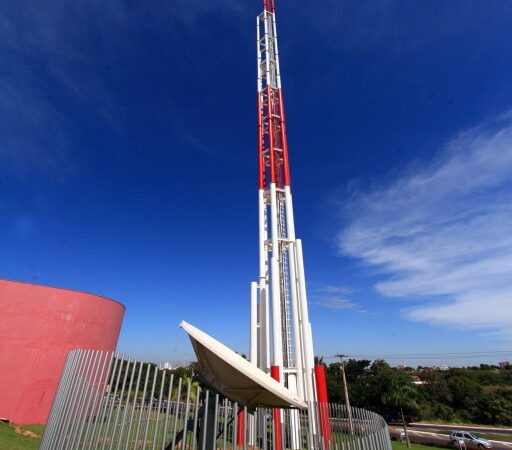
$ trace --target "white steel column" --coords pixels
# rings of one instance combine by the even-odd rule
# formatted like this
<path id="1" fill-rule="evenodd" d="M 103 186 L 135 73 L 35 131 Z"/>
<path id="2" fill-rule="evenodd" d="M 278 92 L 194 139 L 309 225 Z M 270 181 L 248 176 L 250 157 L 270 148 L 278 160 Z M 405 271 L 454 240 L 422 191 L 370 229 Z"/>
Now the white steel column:
<path id="1" fill-rule="evenodd" d="M 270 61 L 269 48 L 268 25 L 268 12 L 264 9 L 263 15 L 264 21 L 265 55 L 266 82 L 267 84 L 271 84 L 270 70 Z"/>
<path id="2" fill-rule="evenodd" d="M 272 20 L 272 25 L 274 41 L 274 55 L 276 63 L 276 78 L 277 88 L 281 90 L 281 78 L 280 74 L 279 55 L 278 50 L 277 35 L 277 31 L 275 15 L 276 14 L 272 14 L 271 18 Z"/>
<path id="3" fill-rule="evenodd" d="M 282 384 L 284 380 L 282 369 L 283 367 L 283 357 L 281 317 L 280 273 L 279 266 L 279 239 L 278 230 L 277 207 L 277 195 L 275 182 L 270 184 L 271 212 L 271 237 L 272 245 L 271 268 L 272 313 L 273 365 L 278 366 L 280 371 L 280 380 Z"/>
<path id="4" fill-rule="evenodd" d="M 300 239 L 296 239 L 296 251 L 298 275 L 298 282 L 300 291 L 299 300 L 299 304 L 301 320 L 302 336 L 304 348 L 304 356 L 305 380 L 307 399 L 309 401 L 314 401 L 315 397 L 314 393 L 313 384 L 314 355 L 311 332 L 311 327 L 309 322 L 309 318 L 307 300 L 303 259 L 302 244 Z"/>
<path id="5" fill-rule="evenodd" d="M 258 323 L 257 300 L 257 286 L 258 286 L 256 282 L 251 282 L 250 289 L 250 362 L 256 365 L 258 364 L 257 356 L 258 350 L 258 330 L 259 326 Z"/>
<path id="6" fill-rule="evenodd" d="M 286 217 L 288 238 L 289 242 L 288 247 L 291 292 L 293 325 L 294 335 L 295 360 L 297 383 L 296 381 L 297 391 L 300 398 L 304 399 L 304 378 L 303 355 L 303 347 L 302 343 L 299 312 L 297 283 L 295 245 L 295 232 L 291 191 L 289 186 L 285 186 Z"/>
<path id="7" fill-rule="evenodd" d="M 259 189 L 258 195 L 259 207 L 259 314 L 259 353 L 258 364 L 259 368 L 265 371 L 269 371 L 270 358 L 269 321 L 268 286 L 268 262 L 267 241 L 268 237 L 266 212 L 267 208 L 265 200 L 265 194 L 263 189 Z"/>

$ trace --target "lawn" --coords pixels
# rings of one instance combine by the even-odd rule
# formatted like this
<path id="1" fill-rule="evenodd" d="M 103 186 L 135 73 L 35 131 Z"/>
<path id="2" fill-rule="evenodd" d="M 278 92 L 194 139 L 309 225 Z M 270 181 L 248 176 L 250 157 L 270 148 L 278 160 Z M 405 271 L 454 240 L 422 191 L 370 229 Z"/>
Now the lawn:
<path id="1" fill-rule="evenodd" d="M 15 431 L 15 426 L 2 423 L 0 423 L 0 450 L 30 450 L 32 449 L 37 450 L 41 439 L 21 435 Z M 39 435 L 42 435 L 44 429 L 44 425 L 25 425 L 21 429 L 31 431 Z M 439 447 L 428 446 L 417 444 L 411 444 L 411 450 L 432 450 Z M 393 450 L 408 450 L 406 444 L 396 441 L 392 441 L 392 446 Z"/>
<path id="2" fill-rule="evenodd" d="M 40 441 L 40 438 L 25 436 L 15 431 L 16 426 L 10 424 L 0 423 L 0 450 L 25 450 L 38 449 Z M 17 427 L 23 430 L 27 430 L 40 436 L 41 436 L 44 429 L 44 425 L 28 425 L 21 427 Z"/>
<path id="3" fill-rule="evenodd" d="M 508 442 L 512 442 L 512 435 L 507 435 L 495 433 L 491 433 L 485 432 L 486 433 L 475 432 L 474 434 L 480 437 L 491 440 Z"/>
<path id="4" fill-rule="evenodd" d="M 411 450 L 431 450 L 439 448 L 443 448 L 445 450 L 447 449 L 443 447 L 438 447 L 422 445 L 421 444 L 411 443 Z M 395 450 L 409 450 L 407 446 L 407 444 L 392 440 L 392 449 Z"/>

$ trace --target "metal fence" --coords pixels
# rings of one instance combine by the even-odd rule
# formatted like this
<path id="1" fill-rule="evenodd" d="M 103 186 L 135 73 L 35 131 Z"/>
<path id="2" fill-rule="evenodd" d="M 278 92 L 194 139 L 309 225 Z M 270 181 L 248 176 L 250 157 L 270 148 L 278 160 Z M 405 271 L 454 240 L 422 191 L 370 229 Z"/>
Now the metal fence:
<path id="1" fill-rule="evenodd" d="M 133 360 L 122 355 L 92 350 L 73 350 L 68 356 L 40 447 L 45 450 L 88 449 L 92 450 L 137 449 L 168 450 L 172 449 L 209 450 L 234 448 L 254 450 L 286 449 L 391 450 L 388 428 L 384 420 L 378 414 L 352 407 L 350 415 L 344 405 L 336 404 L 311 404 L 307 410 L 258 408 L 243 408 L 214 392 L 203 389 L 189 378 L 177 378 L 169 370 L 161 369 L 156 365 Z M 275 413 L 279 411 L 281 426 L 276 430 Z"/>

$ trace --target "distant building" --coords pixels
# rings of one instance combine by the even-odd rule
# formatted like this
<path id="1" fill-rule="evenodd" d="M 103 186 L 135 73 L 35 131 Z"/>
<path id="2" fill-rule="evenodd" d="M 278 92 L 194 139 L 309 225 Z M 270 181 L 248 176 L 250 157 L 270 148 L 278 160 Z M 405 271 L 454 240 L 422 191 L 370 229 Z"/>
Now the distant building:
<path id="1" fill-rule="evenodd" d="M 410 378 L 412 379 L 412 383 L 416 385 L 421 385 L 426 384 L 426 382 L 420 379 L 422 378 L 418 377 L 420 376 L 414 375 Z"/>
<path id="2" fill-rule="evenodd" d="M 445 365 L 438 366 L 434 366 L 428 367 L 422 366 L 418 366 L 418 371 L 422 372 L 435 371 L 447 371 L 451 368 L 450 367 L 446 365 Z"/>

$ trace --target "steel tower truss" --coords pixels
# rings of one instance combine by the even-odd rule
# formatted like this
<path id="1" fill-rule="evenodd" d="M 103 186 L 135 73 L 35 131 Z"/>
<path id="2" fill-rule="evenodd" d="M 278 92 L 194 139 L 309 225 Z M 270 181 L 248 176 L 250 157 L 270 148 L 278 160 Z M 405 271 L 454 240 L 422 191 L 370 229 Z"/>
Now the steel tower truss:
<path id="1" fill-rule="evenodd" d="M 306 401 L 315 401 L 313 347 L 308 311 L 301 241 L 295 235 L 284 108 L 281 81 L 274 1 L 265 0 L 263 12 L 257 17 L 257 41 L 258 165 L 259 201 L 259 281 L 251 284 L 251 361 L 280 381 Z"/>

